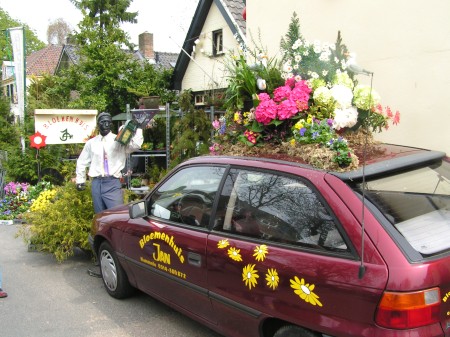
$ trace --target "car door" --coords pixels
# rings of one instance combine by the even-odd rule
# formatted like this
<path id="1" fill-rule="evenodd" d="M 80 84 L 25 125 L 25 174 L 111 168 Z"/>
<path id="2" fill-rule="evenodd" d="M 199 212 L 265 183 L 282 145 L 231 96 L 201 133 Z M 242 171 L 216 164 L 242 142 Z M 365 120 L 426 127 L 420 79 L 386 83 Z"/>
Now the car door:
<path id="1" fill-rule="evenodd" d="M 221 167 L 191 166 L 181 168 L 167 179 L 148 197 L 147 204 L 149 216 L 145 218 L 130 220 L 129 226 L 124 231 L 123 245 L 122 250 L 127 256 L 127 263 L 134 274 L 138 288 L 177 307 L 187 313 L 210 322 L 214 321 L 211 304 L 208 297 L 206 271 L 206 246 L 210 216 L 216 194 L 225 169 Z"/>
<path id="2" fill-rule="evenodd" d="M 279 172 L 239 168 L 232 168 L 227 176 L 218 205 L 218 215 L 222 211 L 224 215 L 214 228 L 208 239 L 208 282 L 214 309 L 219 312 L 219 324 L 227 331 L 237 336 L 259 336 L 260 324 L 264 317 L 276 317 L 306 327 L 316 329 L 320 325 L 329 325 L 328 334 L 334 329 L 332 325 L 339 324 L 344 330 L 346 320 L 350 317 L 363 320 L 370 320 L 387 278 L 386 267 L 371 243 L 366 239 L 366 253 L 371 256 L 366 261 L 366 276 L 360 280 L 358 255 L 342 226 L 327 203 L 309 180 Z M 351 216 L 347 215 L 346 221 L 355 223 Z M 325 321 L 325 317 L 334 317 Z"/>

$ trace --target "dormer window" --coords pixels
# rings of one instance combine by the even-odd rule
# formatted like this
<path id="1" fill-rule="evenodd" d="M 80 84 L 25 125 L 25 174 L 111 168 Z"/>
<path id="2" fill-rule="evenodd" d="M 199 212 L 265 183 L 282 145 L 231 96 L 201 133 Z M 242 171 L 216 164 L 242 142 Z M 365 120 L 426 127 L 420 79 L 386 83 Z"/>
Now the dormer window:
<path id="1" fill-rule="evenodd" d="M 223 33 L 221 29 L 219 30 L 213 31 L 212 35 L 213 39 L 213 56 L 217 56 L 223 54 Z"/>

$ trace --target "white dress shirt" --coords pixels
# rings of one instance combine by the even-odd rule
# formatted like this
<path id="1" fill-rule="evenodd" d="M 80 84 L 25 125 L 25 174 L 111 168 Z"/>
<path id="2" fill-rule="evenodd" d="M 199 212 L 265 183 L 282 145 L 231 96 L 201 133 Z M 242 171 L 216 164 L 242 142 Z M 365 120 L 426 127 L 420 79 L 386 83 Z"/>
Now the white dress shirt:
<path id="1" fill-rule="evenodd" d="M 143 142 L 143 138 L 142 129 L 138 128 L 135 135 L 127 146 L 122 145 L 118 142 L 115 141 L 116 134 L 110 132 L 105 136 L 98 135 L 95 137 L 87 141 L 77 161 L 76 172 L 76 184 L 84 183 L 86 180 L 86 168 L 89 167 L 88 175 L 92 178 L 105 175 L 104 164 L 104 150 L 108 161 L 108 167 L 109 175 L 117 178 L 121 178 L 121 172 L 125 166 L 127 154 L 131 153 L 139 149 Z"/>

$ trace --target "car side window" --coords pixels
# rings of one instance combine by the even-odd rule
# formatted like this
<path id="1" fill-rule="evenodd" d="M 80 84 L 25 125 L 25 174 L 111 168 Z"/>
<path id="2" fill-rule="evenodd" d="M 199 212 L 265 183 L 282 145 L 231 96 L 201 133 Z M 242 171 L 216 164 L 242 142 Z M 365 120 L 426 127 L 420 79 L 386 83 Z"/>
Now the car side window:
<path id="1" fill-rule="evenodd" d="M 263 172 L 233 169 L 228 176 L 221 194 L 217 213 L 215 229 L 246 236 L 309 247 L 328 250 L 347 251 L 348 248 L 331 215 L 313 190 L 302 180 L 295 178 Z"/>
<path id="2" fill-rule="evenodd" d="M 156 217 L 187 225 L 205 227 L 209 224 L 212 207 L 220 183 L 225 170 L 223 167 L 215 167 L 197 166 L 184 168 L 177 172 L 173 175 L 159 187 L 157 191 L 152 194 L 150 201 L 150 214 Z"/>

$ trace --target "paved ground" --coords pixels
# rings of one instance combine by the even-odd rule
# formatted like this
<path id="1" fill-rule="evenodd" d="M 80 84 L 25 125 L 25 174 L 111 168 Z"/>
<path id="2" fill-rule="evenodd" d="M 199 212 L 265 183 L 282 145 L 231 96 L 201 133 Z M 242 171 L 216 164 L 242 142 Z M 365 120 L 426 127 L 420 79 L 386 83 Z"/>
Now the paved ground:
<path id="1" fill-rule="evenodd" d="M 116 300 L 109 296 L 104 289 L 101 279 L 89 276 L 86 269 L 91 265 L 90 257 L 80 253 L 74 257 L 60 264 L 51 255 L 37 252 L 28 252 L 27 246 L 21 238 L 14 238 L 19 225 L 0 225 L 0 267 L 3 273 L 3 289 L 8 292 L 8 298 L 0 299 L 0 337 L 157 337 L 219 337 L 219 335 L 146 295 L 139 293 L 130 299 Z"/>

